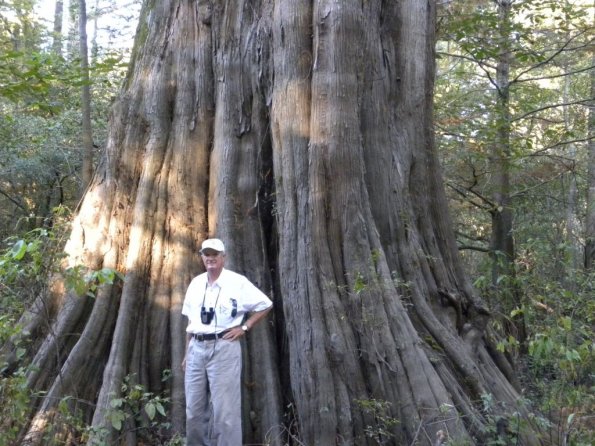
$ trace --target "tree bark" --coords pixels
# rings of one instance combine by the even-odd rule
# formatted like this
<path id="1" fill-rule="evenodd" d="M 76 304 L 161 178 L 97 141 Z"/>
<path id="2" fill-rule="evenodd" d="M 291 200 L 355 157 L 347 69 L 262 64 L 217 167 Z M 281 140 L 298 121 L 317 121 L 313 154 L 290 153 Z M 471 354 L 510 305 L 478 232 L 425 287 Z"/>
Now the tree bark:
<path id="1" fill-rule="evenodd" d="M 128 79 L 112 112 L 107 148 L 75 220 L 66 250 L 68 263 L 92 269 L 107 267 L 126 273 L 124 282 L 103 287 L 94 299 L 84 299 L 64 293 L 51 330 L 37 350 L 29 380 L 30 388 L 49 391 L 33 415 L 24 444 L 39 444 L 60 398 L 67 394 L 96 404 L 91 421 L 118 436 L 109 423 L 110 400 L 120 397 L 122 380 L 131 375 L 150 392 L 170 391 L 172 432 L 184 432 L 183 359 L 185 322 L 180 313 L 186 287 L 200 267 L 196 247 L 209 235 L 226 240 L 229 268 L 245 274 L 275 300 L 275 315 L 248 336 L 244 374 L 244 439 L 247 443 L 328 445 L 433 444 L 447 432 L 452 441 L 486 443 L 490 418 L 479 401 L 488 394 L 496 401 L 515 407 L 519 395 L 502 371 L 486 330 L 489 314 L 468 283 L 457 255 L 433 140 L 432 117 L 435 3 L 410 0 L 400 2 L 343 0 L 231 1 L 224 2 L 164 0 L 144 4 Z M 530 429 L 520 433 L 524 445 L 539 443 Z M 163 369 L 171 369 L 172 380 L 165 384 L 160 379 Z M 125 443 L 138 441 L 130 429 Z"/>
<path id="2" fill-rule="evenodd" d="M 62 33 L 63 11 L 63 0 L 56 0 L 55 5 L 54 20 L 53 27 L 53 31 L 52 38 L 53 36 L 52 46 L 53 53 L 60 57 L 62 51 Z"/>
<path id="3" fill-rule="evenodd" d="M 497 296 L 505 318 L 509 318 L 510 311 L 523 308 L 521 294 L 516 283 L 515 261 L 516 257 L 513 230 L 513 213 L 510 186 L 511 164 L 511 155 L 510 77 L 509 77 L 512 54 L 510 46 L 511 40 L 511 0 L 497 0 L 499 20 L 498 43 L 499 53 L 496 70 L 496 99 L 494 115 L 496 134 L 490 156 L 490 165 L 493 170 L 493 197 L 494 207 L 491 212 L 492 224 L 490 247 L 492 255 L 492 284 Z M 512 335 L 523 345 L 527 337 L 523 311 L 513 318 L 513 322 L 507 330 Z"/>
<path id="4" fill-rule="evenodd" d="M 588 135 L 589 139 L 588 148 L 588 181 L 586 222 L 585 241 L 586 239 L 585 252 L 585 267 L 588 271 L 592 271 L 595 266 L 595 100 L 592 99 L 589 103 L 588 124 Z M 595 72 L 592 71 L 590 76 L 591 86 L 591 98 L 595 98 Z M 592 59 L 595 63 L 595 54 Z"/>
<path id="5" fill-rule="evenodd" d="M 582 248 L 580 242 L 580 238 L 581 230 L 578 217 L 578 210 L 579 206 L 578 199 L 578 188 L 576 174 L 574 167 L 577 161 L 577 150 L 575 144 L 570 144 L 568 150 L 568 157 L 573 166 L 566 176 L 564 183 L 568 189 L 566 203 L 566 238 L 565 242 L 568 253 L 568 265 L 563 273 L 564 275 L 561 281 L 568 290 L 576 291 L 577 287 L 577 273 L 581 267 Z M 563 106 L 564 125 L 569 132 L 572 127 L 571 119 L 569 115 L 569 106 Z M 563 97 L 564 103 L 569 103 L 569 92 L 571 81 L 568 75 L 564 80 L 564 92 Z M 563 67 L 567 70 L 567 65 Z"/>
<path id="6" fill-rule="evenodd" d="M 91 91 L 88 58 L 87 23 L 86 0 L 79 0 L 78 4 L 79 12 L 79 34 L 81 77 L 82 82 L 81 93 L 82 133 L 82 157 L 81 190 L 83 194 L 90 184 L 93 173 L 93 145 L 91 115 Z"/>

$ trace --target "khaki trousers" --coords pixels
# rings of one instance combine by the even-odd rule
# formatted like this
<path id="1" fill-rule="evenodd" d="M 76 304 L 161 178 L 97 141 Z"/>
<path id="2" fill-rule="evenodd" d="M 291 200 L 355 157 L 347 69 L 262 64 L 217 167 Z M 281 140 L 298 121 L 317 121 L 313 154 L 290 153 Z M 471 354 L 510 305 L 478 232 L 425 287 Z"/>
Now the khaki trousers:
<path id="1" fill-rule="evenodd" d="M 228 341 L 221 339 L 210 341 L 199 341 L 191 338 L 189 345 L 186 360 L 185 383 L 186 409 L 186 446 L 242 446 L 241 406 L 241 374 L 242 362 L 241 345 L 239 341 Z"/>

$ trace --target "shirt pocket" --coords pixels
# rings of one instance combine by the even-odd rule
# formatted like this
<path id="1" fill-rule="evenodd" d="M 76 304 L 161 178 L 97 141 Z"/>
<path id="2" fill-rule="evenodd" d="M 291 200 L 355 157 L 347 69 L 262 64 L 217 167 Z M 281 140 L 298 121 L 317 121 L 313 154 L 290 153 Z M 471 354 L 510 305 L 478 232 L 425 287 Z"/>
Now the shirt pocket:
<path id="1" fill-rule="evenodd" d="M 228 298 L 230 299 L 226 299 L 221 303 L 220 310 L 222 315 L 232 318 L 236 318 L 238 311 L 238 305 L 237 300 L 233 298 Z"/>

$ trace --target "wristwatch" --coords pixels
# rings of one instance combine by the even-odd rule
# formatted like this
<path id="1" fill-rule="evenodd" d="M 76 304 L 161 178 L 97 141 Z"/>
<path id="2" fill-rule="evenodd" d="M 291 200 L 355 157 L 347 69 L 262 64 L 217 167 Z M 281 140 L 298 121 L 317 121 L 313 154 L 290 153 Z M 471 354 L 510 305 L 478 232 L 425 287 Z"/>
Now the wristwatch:
<path id="1" fill-rule="evenodd" d="M 248 326 L 244 324 L 244 325 L 241 326 L 242 330 L 246 333 L 248 332 L 249 328 Z"/>

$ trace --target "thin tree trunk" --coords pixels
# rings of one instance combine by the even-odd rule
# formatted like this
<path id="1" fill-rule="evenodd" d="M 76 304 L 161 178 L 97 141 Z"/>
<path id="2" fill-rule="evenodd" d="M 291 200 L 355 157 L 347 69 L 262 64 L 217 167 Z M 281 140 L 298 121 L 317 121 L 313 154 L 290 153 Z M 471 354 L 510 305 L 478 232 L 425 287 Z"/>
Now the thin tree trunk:
<path id="1" fill-rule="evenodd" d="M 82 146 L 83 144 L 82 158 L 81 191 L 85 191 L 89 185 L 93 174 L 93 144 L 91 118 L 91 91 L 88 60 L 88 56 L 87 33 L 86 29 L 87 23 L 86 4 L 86 0 L 79 0 L 79 31 L 80 53 L 81 79 L 82 79 L 81 96 L 82 128 Z"/>
<path id="2" fill-rule="evenodd" d="M 569 254 L 568 264 L 564 266 L 565 273 L 562 281 L 568 289 L 573 290 L 576 288 L 576 275 L 581 263 L 581 248 L 579 242 L 580 232 L 580 227 L 578 219 L 578 188 L 574 166 L 567 175 L 568 181 L 568 189 L 566 207 L 566 243 Z M 568 99 L 570 84 L 570 76 L 565 76 L 563 102 L 568 103 Z M 574 164 L 576 164 L 576 146 L 570 143 L 569 148 L 568 159 Z M 563 112 L 565 125 L 568 130 L 571 127 L 568 106 L 564 106 Z"/>
<path id="3" fill-rule="evenodd" d="M 511 54 L 510 48 L 511 30 L 510 16 L 511 0 L 498 0 L 499 26 L 499 54 L 496 71 L 496 96 L 495 115 L 496 136 L 492 148 L 490 164 L 493 170 L 493 195 L 494 207 L 491 212 L 492 220 L 491 242 L 490 246 L 493 258 L 492 263 L 492 285 L 499 299 L 505 318 L 516 308 L 522 308 L 523 303 L 516 282 L 515 259 L 515 251 L 513 231 L 513 213 L 510 188 L 511 152 L 510 81 L 509 77 Z M 518 311 L 518 315 L 513 318 L 514 325 L 509 329 L 522 346 L 527 338 L 523 313 Z"/>
<path id="4" fill-rule="evenodd" d="M 97 40 L 98 30 L 99 8 L 99 0 L 95 0 L 93 19 L 93 29 L 91 41 L 91 59 L 92 63 L 96 63 L 99 49 Z"/>
<path id="5" fill-rule="evenodd" d="M 56 0 L 55 5 L 54 20 L 53 27 L 53 38 L 52 49 L 55 55 L 61 55 L 62 51 L 62 33 L 63 11 L 63 0 Z"/>
<path id="6" fill-rule="evenodd" d="M 595 267 L 595 101 L 592 99 L 589 104 L 588 125 L 588 137 L 589 135 L 588 151 L 587 202 L 586 221 L 585 240 L 586 240 L 584 261 L 586 270 L 592 271 Z M 591 87 L 591 98 L 595 98 L 595 71 L 592 70 L 590 75 Z M 595 54 L 592 59 L 595 65 Z"/>

